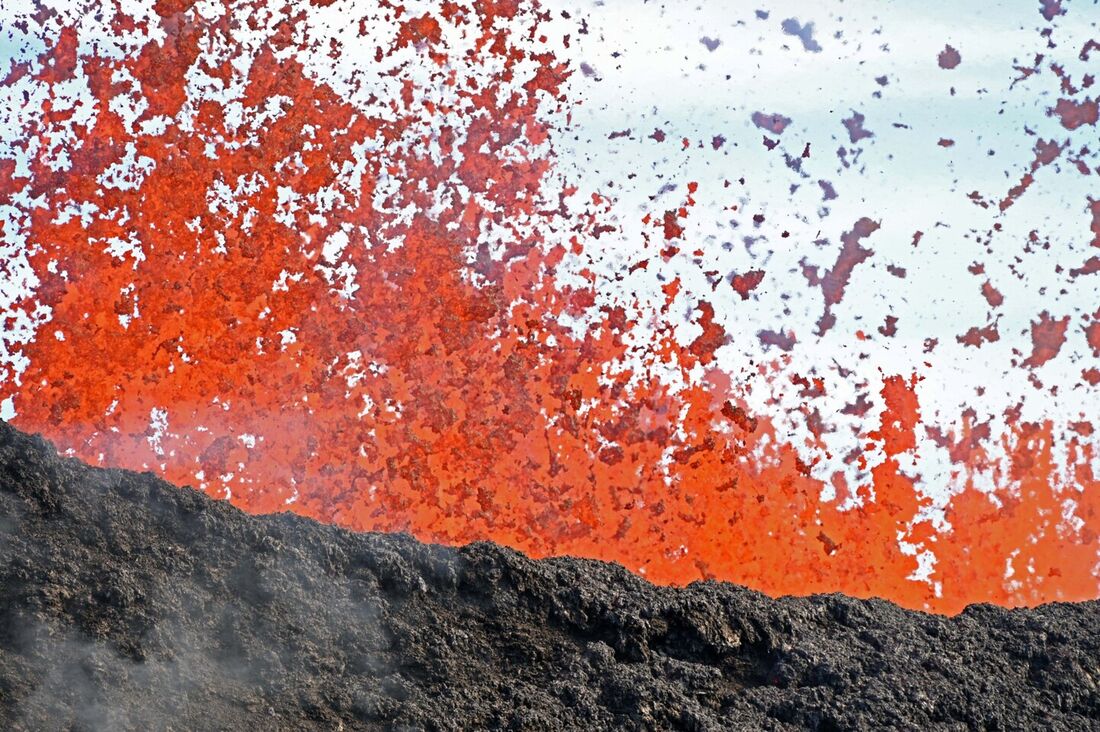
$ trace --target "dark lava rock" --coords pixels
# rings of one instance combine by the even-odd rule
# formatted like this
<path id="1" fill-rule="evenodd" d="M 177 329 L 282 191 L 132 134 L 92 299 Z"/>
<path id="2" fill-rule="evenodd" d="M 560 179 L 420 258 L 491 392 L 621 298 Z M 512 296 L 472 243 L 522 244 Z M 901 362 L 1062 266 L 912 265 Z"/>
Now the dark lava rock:
<path id="1" fill-rule="evenodd" d="M 291 730 L 308 729 L 483 730 L 771 730 L 788 729 L 1083 730 L 1100 728 L 1100 603 L 1054 604 L 1027 611 L 976 605 L 954 619 L 910 612 L 884 601 L 828 596 L 774 599 L 733 585 L 707 582 L 680 589 L 656 587 L 612 564 L 566 558 L 536 561 L 487 542 L 456 549 L 425 545 L 405 535 L 356 534 L 287 514 L 257 517 L 147 474 L 93 468 L 58 456 L 49 444 L 0 422 L 0 728 L 16 730 Z"/>

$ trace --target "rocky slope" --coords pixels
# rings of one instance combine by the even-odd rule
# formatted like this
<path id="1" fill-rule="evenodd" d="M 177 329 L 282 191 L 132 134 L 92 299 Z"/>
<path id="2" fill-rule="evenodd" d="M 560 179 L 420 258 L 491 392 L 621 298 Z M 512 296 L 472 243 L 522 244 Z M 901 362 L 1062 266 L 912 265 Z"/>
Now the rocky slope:
<path id="1" fill-rule="evenodd" d="M 714 730 L 844 729 L 1077 730 L 1100 728 L 1100 603 L 1057 604 L 1026 611 L 977 606 L 952 619 L 905 611 L 887 602 L 832 596 L 773 599 L 731 584 L 698 583 L 682 589 L 656 587 L 614 565 L 568 558 L 536 561 L 488 542 L 455 549 L 422 544 L 404 535 L 355 534 L 287 514 L 253 517 L 188 488 L 177 488 L 149 474 L 97 469 L 58 456 L 49 444 L 0 422 L 0 728 L 19 730 L 597 729 Z"/>

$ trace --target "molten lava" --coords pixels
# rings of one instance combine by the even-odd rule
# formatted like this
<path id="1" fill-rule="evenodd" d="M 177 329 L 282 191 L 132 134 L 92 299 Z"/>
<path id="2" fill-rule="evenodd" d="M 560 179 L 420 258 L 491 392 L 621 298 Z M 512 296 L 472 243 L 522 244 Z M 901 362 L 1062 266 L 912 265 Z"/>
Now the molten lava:
<path id="1" fill-rule="evenodd" d="M 1092 422 L 1029 421 L 1010 408 L 1003 432 L 972 410 L 946 426 L 922 413 L 922 371 L 884 374 L 843 411 L 858 422 L 859 451 L 843 456 L 826 448 L 831 416 L 814 405 L 834 387 L 820 376 L 798 373 L 788 352 L 829 332 L 862 271 L 877 260 L 876 216 L 847 220 L 833 266 L 800 273 L 822 300 L 815 330 L 760 332 L 782 347 L 734 372 L 718 354 L 735 341 L 714 301 L 688 302 L 690 334 L 681 332 L 687 283 L 679 275 L 665 278 L 657 304 L 616 305 L 601 297 L 605 275 L 584 258 L 617 230 L 614 200 L 579 187 L 560 171 L 553 141 L 568 128 L 572 66 L 555 51 L 577 34 L 577 24 L 525 0 L 461 0 L 419 13 L 385 0 L 364 4 L 160 0 L 143 15 L 115 7 L 81 19 L 41 6 L 20 20 L 22 33 L 39 32 L 46 49 L 0 73 L 28 111 L 8 154 L 0 154 L 0 207 L 17 254 L 0 261 L 23 292 L 5 313 L 12 351 L 0 365 L 0 403 L 9 398 L 17 427 L 42 432 L 88 461 L 159 472 L 255 512 L 294 511 L 355 529 L 411 532 L 421 539 L 453 544 L 491 538 L 537 556 L 571 554 L 617 561 L 659 583 L 728 579 L 775 594 L 838 591 L 951 613 L 976 600 L 1012 605 L 1097 597 L 1100 490 Z M 655 207 L 622 273 L 652 273 L 695 250 L 696 185 L 671 210 Z M 1068 338 L 1099 342 L 1100 310 L 1089 321 L 1036 306 L 1032 353 L 1019 353 L 1019 366 L 1035 380 Z M 918 486 L 924 442 L 944 451 L 961 486 L 939 512 Z M 764 267 L 735 273 L 719 288 L 740 303 L 773 285 Z M 769 384 L 798 391 L 800 407 L 748 398 Z M 1014 201 L 1061 149 L 1040 146 Z M 1059 102 L 1057 114 L 1077 125 L 1094 124 L 1086 109 Z M 857 483 L 825 464 L 843 464 L 868 477 Z M 805 427 L 797 440 L 783 424 L 793 413 Z M 756 125 L 789 136 L 775 114 Z M 1003 296 L 984 278 L 991 312 Z M 897 318 L 879 331 L 892 338 Z"/>

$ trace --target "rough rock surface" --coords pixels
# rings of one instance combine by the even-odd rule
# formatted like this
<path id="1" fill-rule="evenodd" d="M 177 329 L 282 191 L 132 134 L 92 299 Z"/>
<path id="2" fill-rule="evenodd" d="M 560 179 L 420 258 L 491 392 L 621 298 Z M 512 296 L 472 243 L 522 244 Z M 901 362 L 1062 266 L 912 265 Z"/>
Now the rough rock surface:
<path id="1" fill-rule="evenodd" d="M 149 474 L 97 469 L 58 456 L 49 444 L 0 422 L 0 728 L 18 730 L 591 729 L 897 729 L 930 730 L 1095 729 L 1100 718 L 1100 603 L 1057 604 L 1024 611 L 977 606 L 952 619 L 905 611 L 888 602 L 832 596 L 774 599 L 730 584 L 700 583 L 681 589 L 656 587 L 614 565 L 566 558 L 535 561 L 488 542 L 455 549 L 426 545 L 402 535 L 355 534 L 287 514 L 253 517 L 188 488 L 178 489 Z"/>

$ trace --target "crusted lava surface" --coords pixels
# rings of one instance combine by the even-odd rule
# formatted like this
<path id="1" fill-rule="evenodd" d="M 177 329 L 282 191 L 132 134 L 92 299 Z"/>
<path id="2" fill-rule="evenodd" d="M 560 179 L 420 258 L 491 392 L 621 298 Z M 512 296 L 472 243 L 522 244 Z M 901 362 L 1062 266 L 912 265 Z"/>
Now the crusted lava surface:
<path id="1" fill-rule="evenodd" d="M 425 545 L 406 535 L 349 532 L 289 514 L 252 516 L 189 488 L 176 488 L 151 474 L 94 468 L 58 455 L 47 442 L 0 422 L 0 728 L 17 730 L 296 729 L 818 729 L 1095 729 L 1100 718 L 1100 603 L 1053 604 L 1022 611 L 975 605 L 953 618 L 906 611 L 888 602 L 835 595 L 776 599 L 730 584 L 703 582 L 680 588 L 657 587 L 615 565 L 571 558 L 534 561 L 504 547 L 482 542 L 459 548 Z"/>

